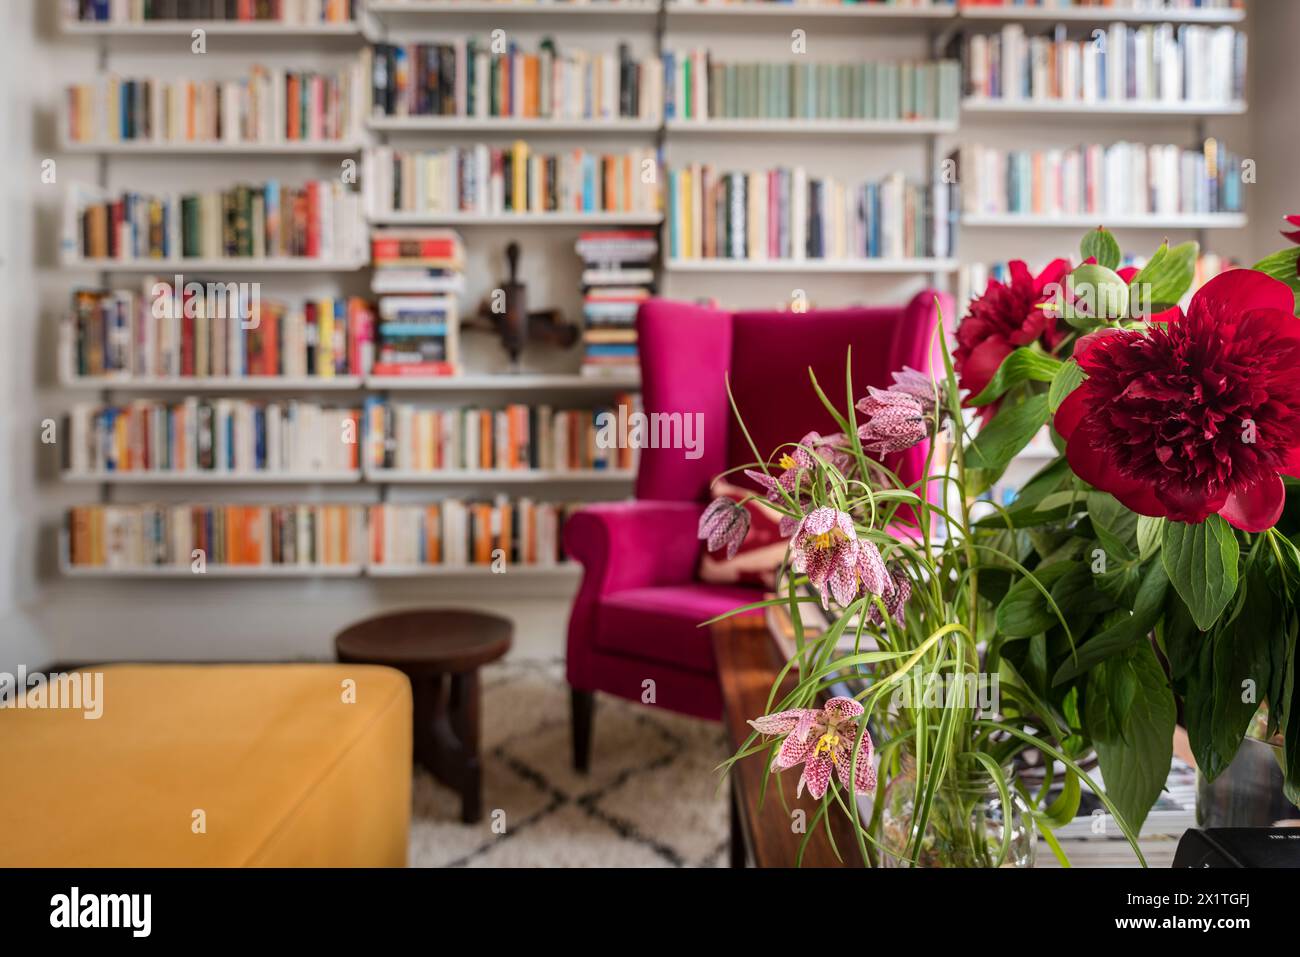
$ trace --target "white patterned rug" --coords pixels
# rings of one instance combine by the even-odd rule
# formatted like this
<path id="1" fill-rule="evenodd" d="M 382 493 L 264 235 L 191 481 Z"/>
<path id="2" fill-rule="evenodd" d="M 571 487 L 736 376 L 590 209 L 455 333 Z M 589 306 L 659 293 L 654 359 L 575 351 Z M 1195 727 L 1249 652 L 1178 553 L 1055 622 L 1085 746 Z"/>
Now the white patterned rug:
<path id="1" fill-rule="evenodd" d="M 420 768 L 415 769 L 409 861 L 413 867 L 472 866 L 497 867 L 705 867 L 726 866 L 728 829 L 726 791 L 715 768 L 727 755 L 722 726 L 598 694 L 590 774 L 575 774 L 570 761 L 569 696 L 561 662 L 511 659 L 483 669 L 483 820 L 474 826 L 459 823 L 459 798 Z"/>

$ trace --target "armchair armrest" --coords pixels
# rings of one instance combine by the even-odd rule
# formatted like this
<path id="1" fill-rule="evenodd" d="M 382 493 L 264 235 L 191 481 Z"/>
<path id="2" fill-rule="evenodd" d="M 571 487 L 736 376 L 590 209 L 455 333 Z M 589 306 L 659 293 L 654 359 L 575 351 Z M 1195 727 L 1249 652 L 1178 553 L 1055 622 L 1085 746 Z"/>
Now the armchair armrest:
<path id="1" fill-rule="evenodd" d="M 572 515 L 565 524 L 564 545 L 567 552 L 584 566 L 583 597 L 590 599 L 621 590 L 687 582 L 693 579 L 702 546 L 696 535 L 702 506 L 696 502 L 638 500 L 630 502 L 601 504 L 584 507 Z"/>

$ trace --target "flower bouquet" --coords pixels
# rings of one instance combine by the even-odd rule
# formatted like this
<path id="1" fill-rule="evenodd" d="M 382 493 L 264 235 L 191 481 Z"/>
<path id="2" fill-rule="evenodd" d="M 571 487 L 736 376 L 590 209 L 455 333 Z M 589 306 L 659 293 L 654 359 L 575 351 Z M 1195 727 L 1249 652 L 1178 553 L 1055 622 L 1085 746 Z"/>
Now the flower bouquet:
<path id="1" fill-rule="evenodd" d="M 1276 740 L 1289 799 L 1300 797 L 1300 706 L 1296 706 L 1300 507 L 1286 497 L 1300 463 L 1300 346 L 1298 248 L 1219 275 L 1190 296 L 1198 248 L 1162 245 L 1142 268 L 1120 269 L 1121 251 L 1112 235 L 1100 228 L 1083 238 L 1080 266 L 1057 260 L 1037 277 L 1013 262 L 1008 283 L 993 281 L 961 322 L 936 374 L 900 369 L 888 389 L 810 382 L 840 430 L 831 436 L 811 433 L 774 451 L 757 449 L 747 474 L 790 538 L 780 593 L 738 612 L 775 604 L 788 606 L 796 647 L 749 739 L 726 764 L 755 756 L 777 773 L 794 773 L 825 814 L 848 815 L 864 862 L 909 866 L 1029 866 L 1034 861 L 1036 834 L 1067 864 L 1053 832 L 1076 816 L 1085 788 L 1094 793 L 1141 859 L 1136 837 L 1168 774 L 1179 711 L 1202 774 L 1212 777 L 1228 766 L 1257 712 Z M 1059 454 L 1021 486 L 1009 506 L 980 499 L 1045 426 Z M 736 550 L 748 530 L 747 511 L 732 499 L 718 499 L 702 515 L 699 531 L 711 550 Z M 890 467 L 891 455 L 929 440 L 922 474 L 904 478 Z M 805 635 L 798 606 L 811 601 L 829 610 L 829 628 Z M 798 670 L 791 693 L 779 695 L 782 679 Z"/>

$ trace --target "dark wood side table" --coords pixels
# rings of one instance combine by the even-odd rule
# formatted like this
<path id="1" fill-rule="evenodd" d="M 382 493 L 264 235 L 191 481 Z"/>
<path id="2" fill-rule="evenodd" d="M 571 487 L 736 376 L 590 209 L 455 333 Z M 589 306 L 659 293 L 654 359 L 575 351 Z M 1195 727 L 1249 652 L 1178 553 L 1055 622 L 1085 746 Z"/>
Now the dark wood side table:
<path id="1" fill-rule="evenodd" d="M 406 673 L 413 689 L 414 732 L 414 758 L 443 783 L 459 791 L 462 799 L 462 821 L 473 824 L 481 819 L 480 706 L 479 667 L 505 655 L 511 646 L 513 626 L 507 619 L 475 611 L 432 609 L 394 612 L 351 625 L 334 638 L 338 661 L 385 665 Z"/>
<path id="2" fill-rule="evenodd" d="M 731 791 L 731 866 L 745 867 L 747 855 L 756 867 L 794 867 L 804 834 L 794 829 L 792 811 L 803 808 L 806 827 L 811 830 L 820 804 L 805 793 L 801 800 L 795 794 L 800 773 L 798 767 L 771 776 L 761 807 L 760 800 L 766 757 L 756 753 L 732 765 L 729 775 Z M 738 750 L 753 730 L 746 722 L 766 713 L 770 689 L 785 662 L 780 659 L 762 616 L 744 616 L 724 620 L 712 626 L 712 635 L 723 700 L 723 718 L 732 751 Z M 801 867 L 836 867 L 861 865 L 861 857 L 851 822 L 836 806 L 827 812 L 836 847 L 844 860 L 840 860 L 826 835 L 824 822 L 819 822 L 805 850 Z M 788 674 L 780 694 L 788 693 L 797 681 Z"/>

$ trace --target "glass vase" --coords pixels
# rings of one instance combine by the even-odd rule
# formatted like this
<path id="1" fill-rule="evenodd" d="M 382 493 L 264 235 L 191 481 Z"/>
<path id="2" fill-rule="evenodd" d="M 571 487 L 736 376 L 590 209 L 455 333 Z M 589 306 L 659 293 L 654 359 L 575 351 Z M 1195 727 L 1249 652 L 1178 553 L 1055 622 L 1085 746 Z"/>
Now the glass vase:
<path id="1" fill-rule="evenodd" d="M 983 867 L 1032 868 L 1035 859 L 1036 837 L 1028 807 L 1010 785 L 1014 778 L 1008 768 L 1004 770 L 1012 805 L 1008 815 L 996 786 L 986 769 L 976 762 L 958 760 L 956 769 L 949 772 L 934 795 L 924 833 L 919 840 L 912 840 L 917 780 L 914 761 L 907 755 L 902 760 L 902 773 L 891 779 L 882 797 L 881 842 L 886 851 L 879 856 L 882 867 L 972 868 Z"/>

